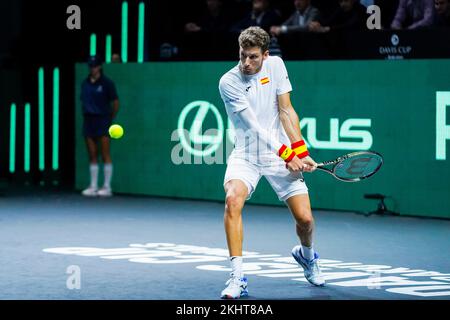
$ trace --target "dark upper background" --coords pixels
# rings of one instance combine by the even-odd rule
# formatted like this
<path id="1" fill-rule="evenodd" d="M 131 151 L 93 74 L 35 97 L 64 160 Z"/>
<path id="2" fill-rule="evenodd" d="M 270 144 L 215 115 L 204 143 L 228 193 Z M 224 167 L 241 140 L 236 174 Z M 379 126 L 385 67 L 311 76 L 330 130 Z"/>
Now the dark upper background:
<path id="1" fill-rule="evenodd" d="M 58 64 L 77 61 L 85 61 L 89 52 L 89 34 L 97 33 L 100 49 L 104 44 L 104 36 L 108 33 L 112 34 L 114 52 L 120 52 L 121 4 L 123 0 L 52 0 L 1 0 L 0 5 L 0 62 L 3 67 L 12 65 L 20 66 L 32 63 L 45 64 Z M 160 44 L 169 43 L 178 47 L 182 54 L 186 36 L 183 30 L 184 24 L 190 21 L 199 21 L 205 12 L 205 0 L 176 1 L 166 0 L 146 0 L 146 60 L 160 60 Z M 228 20 L 234 23 L 242 19 L 251 7 L 251 0 L 224 0 L 224 7 Z M 131 62 L 136 55 L 137 11 L 139 0 L 129 0 L 129 54 Z M 385 28 L 389 28 L 399 0 L 375 0 L 374 3 L 380 6 L 382 11 L 382 23 Z M 195 54 L 176 57 L 174 59 L 193 60 L 227 60 L 234 59 L 236 55 L 230 56 L 224 45 L 216 51 L 227 53 L 220 56 L 209 56 L 202 53 L 204 48 L 198 47 Z M 66 25 L 67 16 L 66 9 L 71 4 L 77 4 L 81 9 L 82 30 L 67 30 Z M 280 13 L 282 21 L 286 20 L 294 10 L 293 0 L 271 0 L 272 7 Z M 325 17 L 330 16 L 338 6 L 338 0 L 312 0 L 312 4 L 318 8 Z M 290 59 L 306 59 L 301 55 L 287 58 Z M 233 36 L 234 44 L 237 37 Z M 310 59 L 318 58 L 311 55 Z"/>
<path id="2" fill-rule="evenodd" d="M 112 34 L 113 52 L 120 53 L 121 18 L 121 0 L 39 0 L 1 0 L 0 5 L 0 111 L 0 178 L 16 179 L 7 174 L 9 123 L 9 107 L 12 102 L 22 105 L 26 102 L 37 103 L 37 69 L 44 66 L 46 79 L 51 79 L 51 70 L 57 66 L 61 69 L 60 156 L 61 169 L 57 178 L 63 185 L 71 186 L 73 182 L 74 154 L 74 63 L 86 61 L 89 54 L 89 37 L 92 32 L 97 34 L 98 53 L 104 57 L 104 43 L 106 34 Z M 237 60 L 237 35 L 225 33 L 215 36 L 190 36 L 184 33 L 184 23 L 201 19 L 205 6 L 205 0 L 176 1 L 166 0 L 146 0 L 145 61 L 184 60 Z M 283 58 L 290 60 L 315 59 L 341 59 L 364 58 L 383 59 L 376 50 L 366 49 L 375 45 L 383 32 L 365 30 L 363 36 L 349 33 L 337 38 L 314 35 L 295 41 L 282 43 Z M 447 30 L 412 33 L 409 36 L 410 45 L 417 45 L 417 53 L 424 53 L 418 58 L 441 58 L 450 57 L 450 50 L 438 46 L 443 43 L 450 43 Z M 129 63 L 137 60 L 137 26 L 138 0 L 129 0 Z M 244 17 L 251 4 L 249 0 L 225 0 L 225 7 L 231 20 L 235 22 Z M 388 29 L 399 0 L 375 0 L 375 4 L 380 5 L 382 10 L 382 25 Z M 74 4 L 81 8 L 81 30 L 70 30 L 66 29 L 67 7 Z M 279 11 L 284 22 L 294 10 L 293 0 L 272 1 L 273 7 Z M 319 8 L 326 17 L 338 7 L 337 0 L 313 0 L 312 4 Z M 161 46 L 165 42 L 178 49 L 178 53 L 169 58 L 161 56 Z M 32 164 L 32 181 L 40 181 L 44 176 L 36 170 L 33 159 Z M 32 159 L 37 157 L 37 135 L 32 135 Z M 36 125 L 37 109 L 32 107 L 32 129 Z M 47 147 L 46 166 L 50 167 L 51 156 Z M 46 145 L 51 146 L 51 135 L 47 130 Z M 45 122 L 51 125 L 51 113 L 47 112 Z M 45 94 L 46 101 L 51 101 L 51 93 L 48 89 Z M 295 48 L 309 49 L 304 55 Z M 17 159 L 21 158 L 21 148 L 17 148 Z"/>

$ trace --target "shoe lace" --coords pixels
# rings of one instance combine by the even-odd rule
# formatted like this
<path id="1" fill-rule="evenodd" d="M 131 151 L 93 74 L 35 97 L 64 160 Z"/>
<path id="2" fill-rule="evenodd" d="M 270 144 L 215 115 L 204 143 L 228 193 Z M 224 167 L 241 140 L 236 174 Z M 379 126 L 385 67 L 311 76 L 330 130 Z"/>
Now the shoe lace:
<path id="1" fill-rule="evenodd" d="M 315 259 L 311 262 L 310 263 L 310 267 L 315 275 L 320 276 L 321 274 L 321 272 L 319 266 L 318 261 L 319 260 Z"/>
<path id="2" fill-rule="evenodd" d="M 229 279 L 226 283 L 227 286 L 231 288 L 232 287 L 240 287 L 241 285 L 241 281 L 240 279 L 236 277 L 233 277 Z"/>

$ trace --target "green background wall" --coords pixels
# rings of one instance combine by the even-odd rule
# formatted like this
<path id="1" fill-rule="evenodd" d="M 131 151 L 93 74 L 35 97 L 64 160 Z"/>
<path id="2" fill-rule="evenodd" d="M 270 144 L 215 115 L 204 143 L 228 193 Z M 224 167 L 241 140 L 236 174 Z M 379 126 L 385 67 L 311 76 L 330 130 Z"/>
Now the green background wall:
<path id="1" fill-rule="evenodd" d="M 315 118 L 317 127 L 316 140 L 330 141 L 330 118 L 338 119 L 339 127 L 347 119 L 371 119 L 370 127 L 355 127 L 351 130 L 368 130 L 374 140 L 369 149 L 378 151 L 384 156 L 385 164 L 375 176 L 359 183 L 341 183 L 322 171 L 306 175 L 313 208 L 365 211 L 375 210 L 377 202 L 363 198 L 364 193 L 381 193 L 392 197 L 386 201 L 389 208 L 402 214 L 450 218 L 449 160 L 436 160 L 436 91 L 450 91 L 450 60 L 407 60 L 403 61 L 346 61 L 286 62 L 293 88 L 292 101 L 301 119 Z M 112 64 L 104 66 L 105 73 L 115 81 L 120 99 L 121 109 L 115 122 L 124 126 L 125 134 L 122 139 L 112 141 L 112 153 L 114 164 L 113 188 L 114 192 L 200 199 L 223 200 L 222 180 L 227 164 L 174 164 L 171 160 L 172 149 L 179 148 L 179 141 L 172 141 L 171 137 L 177 126 L 179 115 L 185 106 L 196 100 L 206 101 L 217 107 L 226 129 L 227 118 L 218 90 L 218 82 L 222 74 L 234 66 L 234 62 L 199 62 L 195 63 L 178 63 Z M 87 75 L 87 67 L 80 63 L 76 68 L 76 189 L 87 187 L 89 178 L 87 155 L 81 131 L 82 125 L 81 105 L 79 99 L 81 82 Z M 252 203 L 269 204 L 281 204 L 266 181 L 262 179 L 251 200 Z M 318 161 L 328 160 L 356 149 L 342 149 L 336 145 L 326 149 L 310 146 L 311 155 Z M 202 129 L 218 128 L 213 113 L 208 111 Z M 307 140 L 315 134 L 309 123 L 301 129 Z M 189 129 L 196 111 L 187 114 L 185 128 Z M 361 142 L 359 138 L 347 139 L 340 137 L 343 142 Z M 191 163 L 201 158 L 190 156 Z M 445 122 L 450 124 L 449 110 Z M 225 139 L 219 150 L 225 149 Z M 447 141 L 448 152 L 450 158 L 450 147 Z"/>

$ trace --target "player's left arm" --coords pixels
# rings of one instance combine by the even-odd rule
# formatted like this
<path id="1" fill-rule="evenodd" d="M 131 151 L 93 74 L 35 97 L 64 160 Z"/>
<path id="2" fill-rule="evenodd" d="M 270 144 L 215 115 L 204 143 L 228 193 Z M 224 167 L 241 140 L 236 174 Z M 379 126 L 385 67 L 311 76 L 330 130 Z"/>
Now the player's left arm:
<path id="1" fill-rule="evenodd" d="M 299 122 L 299 118 L 292 105 L 290 98 L 290 93 L 288 92 L 277 96 L 279 113 L 279 116 L 286 133 L 288 137 L 292 143 L 298 141 L 302 140 L 302 137 Z"/>
<path id="2" fill-rule="evenodd" d="M 299 118 L 295 110 L 292 105 L 290 98 L 290 92 L 277 95 L 279 114 L 280 120 L 285 131 L 288 137 L 291 142 L 291 148 L 296 152 L 298 157 L 302 159 L 303 163 L 307 165 L 304 171 L 313 172 L 317 167 L 317 163 L 310 157 L 301 133 L 300 124 Z"/>

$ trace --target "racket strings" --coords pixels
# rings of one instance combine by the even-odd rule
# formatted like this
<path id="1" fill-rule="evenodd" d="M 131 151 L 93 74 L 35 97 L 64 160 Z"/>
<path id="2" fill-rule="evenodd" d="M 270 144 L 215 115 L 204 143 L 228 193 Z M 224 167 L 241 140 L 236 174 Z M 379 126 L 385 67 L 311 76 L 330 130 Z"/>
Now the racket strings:
<path id="1" fill-rule="evenodd" d="M 340 162 L 334 169 L 334 174 L 338 177 L 342 179 L 349 180 L 362 179 L 367 177 L 375 173 L 380 167 L 382 163 L 382 158 L 377 155 L 370 155 L 360 155 L 352 157 L 349 157 Z"/>

